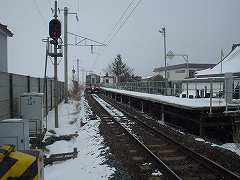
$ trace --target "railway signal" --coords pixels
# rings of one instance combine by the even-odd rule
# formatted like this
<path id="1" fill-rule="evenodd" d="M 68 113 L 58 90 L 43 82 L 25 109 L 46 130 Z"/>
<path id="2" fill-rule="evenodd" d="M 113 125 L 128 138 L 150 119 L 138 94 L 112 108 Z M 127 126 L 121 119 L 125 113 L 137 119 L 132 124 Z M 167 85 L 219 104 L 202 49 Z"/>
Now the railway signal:
<path id="1" fill-rule="evenodd" d="M 52 19 L 49 23 L 49 35 L 52 39 L 56 40 L 61 37 L 61 22 L 57 19 Z"/>
<path id="2" fill-rule="evenodd" d="M 52 39 L 51 41 L 50 39 L 50 44 L 53 45 L 53 52 L 48 52 L 48 55 L 54 58 L 54 98 L 55 116 L 55 128 L 57 128 L 59 127 L 58 116 L 58 94 L 57 87 L 58 89 L 57 78 L 58 80 L 57 73 L 57 64 L 58 66 L 57 59 L 58 57 L 62 57 L 62 53 L 61 50 L 62 46 L 61 31 L 61 22 L 56 18 L 58 18 L 57 11 L 57 0 L 55 0 L 54 6 L 55 4 L 54 13 L 54 19 L 52 19 L 49 23 L 49 35 Z M 50 49 L 52 49 L 51 47 Z M 61 52 L 58 52 L 59 51 Z"/>

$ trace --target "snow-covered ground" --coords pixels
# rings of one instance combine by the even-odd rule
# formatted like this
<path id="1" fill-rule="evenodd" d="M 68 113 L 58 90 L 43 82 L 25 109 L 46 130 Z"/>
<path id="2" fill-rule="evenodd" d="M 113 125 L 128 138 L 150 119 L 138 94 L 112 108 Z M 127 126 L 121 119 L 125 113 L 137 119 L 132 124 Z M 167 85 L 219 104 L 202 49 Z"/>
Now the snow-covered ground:
<path id="1" fill-rule="evenodd" d="M 220 145 L 215 144 L 208 141 L 203 140 L 205 139 L 199 138 L 195 138 L 196 141 L 203 142 L 209 144 L 214 147 L 214 146 L 229 150 L 235 153 L 239 156 L 240 156 L 240 144 L 238 143 L 228 143 Z"/>
<path id="2" fill-rule="evenodd" d="M 57 135 L 63 135 L 77 133 L 80 135 L 73 140 L 69 141 L 59 141 L 47 147 L 50 151 L 49 153 L 51 154 L 69 152 L 73 152 L 73 148 L 76 146 L 79 152 L 77 157 L 78 158 L 56 163 L 51 166 L 45 167 L 45 179 L 50 180 L 70 180 L 75 179 L 82 180 L 80 179 L 86 180 L 86 179 L 90 180 L 107 179 L 115 172 L 115 168 L 109 166 L 105 163 L 106 159 L 103 155 L 107 148 L 103 143 L 103 139 L 99 133 L 99 129 L 100 119 L 92 120 L 89 119 L 88 116 L 91 112 L 87 103 L 83 97 L 77 106 L 78 102 L 74 101 L 69 104 L 60 104 L 59 109 L 59 128 L 55 129 L 54 126 L 54 111 L 50 111 L 48 119 L 48 129 L 52 129 L 56 131 Z M 80 127 L 80 121 L 88 122 L 82 127 Z M 74 120 L 78 120 L 73 125 L 69 124 L 69 122 Z"/>
<path id="3" fill-rule="evenodd" d="M 240 144 L 238 143 L 239 144 L 235 143 L 227 143 L 220 146 L 221 147 L 225 149 L 227 149 L 231 151 L 236 153 L 236 154 L 240 156 Z"/>

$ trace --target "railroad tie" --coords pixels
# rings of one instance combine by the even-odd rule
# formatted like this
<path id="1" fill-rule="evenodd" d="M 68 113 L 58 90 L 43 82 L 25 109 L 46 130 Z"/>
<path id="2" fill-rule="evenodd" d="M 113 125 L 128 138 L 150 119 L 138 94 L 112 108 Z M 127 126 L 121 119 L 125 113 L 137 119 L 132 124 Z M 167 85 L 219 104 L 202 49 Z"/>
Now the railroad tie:
<path id="1" fill-rule="evenodd" d="M 157 153 L 161 155 L 173 154 L 174 153 L 178 150 L 175 149 L 166 149 L 162 150 L 157 150 Z"/>
<path id="2" fill-rule="evenodd" d="M 161 159 L 164 161 L 171 161 L 169 162 L 174 161 L 181 161 L 186 159 L 188 157 L 184 156 L 171 156 L 169 157 L 162 157 Z"/>

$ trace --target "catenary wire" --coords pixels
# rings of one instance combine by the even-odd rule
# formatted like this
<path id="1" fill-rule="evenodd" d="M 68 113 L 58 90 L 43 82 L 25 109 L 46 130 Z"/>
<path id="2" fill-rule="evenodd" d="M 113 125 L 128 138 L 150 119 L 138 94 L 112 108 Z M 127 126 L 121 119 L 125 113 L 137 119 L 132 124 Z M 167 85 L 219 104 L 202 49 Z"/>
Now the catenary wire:
<path id="1" fill-rule="evenodd" d="M 32 1 L 34 2 L 36 9 L 43 22 L 44 26 L 45 24 L 46 26 L 47 22 L 40 9 L 38 5 L 37 0 Z"/>
<path id="2" fill-rule="evenodd" d="M 131 11 L 130 13 L 124 20 L 117 30 L 113 35 L 109 41 L 107 42 L 108 46 L 109 46 L 114 38 L 115 36 L 116 38 L 116 36 L 125 24 L 127 21 L 132 15 L 136 9 L 140 4 L 142 1 L 143 0 L 139 0 L 135 6 Z"/>
<path id="3" fill-rule="evenodd" d="M 103 53 L 106 48 L 109 47 L 109 46 L 114 38 L 115 36 L 116 38 L 116 36 L 125 24 L 127 21 L 132 15 L 136 9 L 140 4 L 142 1 L 143 0 L 139 0 L 129 14 L 126 18 L 124 18 L 123 22 L 121 24 L 110 39 L 109 39 L 107 43 L 107 47 L 102 50 L 102 53 Z M 91 67 L 92 70 L 93 67 L 94 66 L 101 55 L 101 53 L 99 54 L 98 54 Z M 129 7 L 130 5 L 133 1 L 127 6 Z M 128 7 L 127 9 L 129 9 Z"/>
<path id="4" fill-rule="evenodd" d="M 110 32 L 104 42 L 106 42 L 108 38 L 110 38 L 114 33 L 119 25 L 120 22 L 121 24 L 121 22 L 124 18 L 125 15 L 132 6 L 133 5 L 135 0 L 132 0 L 122 14 L 118 20 L 115 24 L 111 33 Z"/>

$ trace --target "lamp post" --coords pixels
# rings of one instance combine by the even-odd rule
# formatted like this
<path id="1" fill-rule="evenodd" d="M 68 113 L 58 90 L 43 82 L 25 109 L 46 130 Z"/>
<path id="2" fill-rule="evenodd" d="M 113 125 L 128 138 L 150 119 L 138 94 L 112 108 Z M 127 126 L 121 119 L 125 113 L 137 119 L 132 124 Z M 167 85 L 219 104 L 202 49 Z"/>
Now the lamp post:
<path id="1" fill-rule="evenodd" d="M 165 78 L 165 88 L 164 95 L 167 95 L 167 87 L 168 83 L 167 80 L 168 82 L 167 77 L 167 69 L 166 64 L 167 66 L 166 57 L 167 59 L 166 50 L 166 30 L 164 26 L 161 31 L 160 29 L 159 31 L 162 35 L 163 33 L 164 41 L 164 64 L 165 64 L 164 68 L 165 74 L 164 72 L 165 76 L 164 74 Z"/>
<path id="2" fill-rule="evenodd" d="M 173 53 L 170 49 L 170 51 L 168 51 L 167 56 L 166 54 L 167 58 L 171 59 L 175 57 L 175 56 L 179 56 L 183 58 L 186 62 L 187 73 L 185 74 L 187 74 L 186 77 L 187 79 L 189 76 L 189 56 L 185 54 L 177 54 Z"/>

